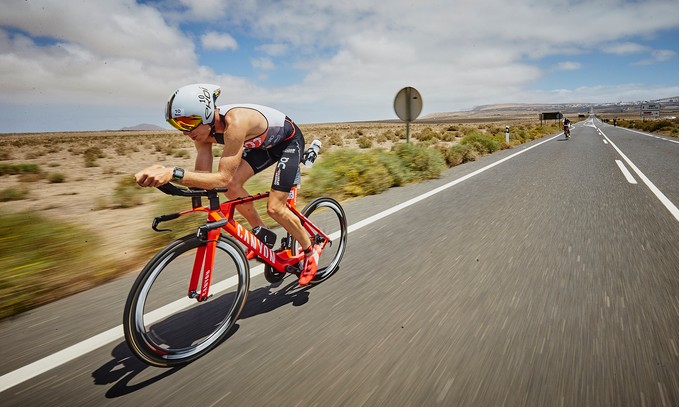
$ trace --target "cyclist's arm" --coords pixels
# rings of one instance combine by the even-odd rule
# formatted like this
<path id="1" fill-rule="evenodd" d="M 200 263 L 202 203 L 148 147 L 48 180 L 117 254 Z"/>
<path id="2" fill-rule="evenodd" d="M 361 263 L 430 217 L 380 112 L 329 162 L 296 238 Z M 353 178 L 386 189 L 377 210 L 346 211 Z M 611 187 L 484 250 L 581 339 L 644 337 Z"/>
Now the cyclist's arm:
<path id="1" fill-rule="evenodd" d="M 202 170 L 198 172 L 186 172 L 183 178 L 179 181 L 182 185 L 206 189 L 211 189 L 219 187 L 227 187 L 238 166 L 241 161 L 242 151 L 242 146 L 244 139 L 234 138 L 230 138 L 226 133 L 225 138 L 225 143 L 223 153 L 218 163 L 218 171 L 213 173 Z"/>
<path id="2" fill-rule="evenodd" d="M 197 163 L 200 167 L 197 172 L 185 172 L 184 178 L 180 182 L 182 185 L 206 189 L 210 189 L 218 187 L 226 187 L 234 174 L 242 159 L 243 145 L 249 130 L 250 125 L 248 121 L 239 121 L 239 119 L 232 116 L 230 117 L 231 125 L 224 134 L 224 140 L 225 142 L 222 155 L 218 163 L 218 171 L 215 173 L 211 173 L 211 167 L 205 168 L 209 160 L 199 158 L 200 152 L 198 151 Z M 209 148 L 198 147 L 201 151 L 203 158 L 207 155 L 212 155 L 211 149 L 211 144 L 206 144 Z"/>
<path id="3" fill-rule="evenodd" d="M 195 161 L 195 165 L 194 172 L 212 172 L 213 160 L 213 144 L 209 142 L 202 143 L 198 142 L 195 142 L 195 146 L 197 151 L 197 156 Z"/>

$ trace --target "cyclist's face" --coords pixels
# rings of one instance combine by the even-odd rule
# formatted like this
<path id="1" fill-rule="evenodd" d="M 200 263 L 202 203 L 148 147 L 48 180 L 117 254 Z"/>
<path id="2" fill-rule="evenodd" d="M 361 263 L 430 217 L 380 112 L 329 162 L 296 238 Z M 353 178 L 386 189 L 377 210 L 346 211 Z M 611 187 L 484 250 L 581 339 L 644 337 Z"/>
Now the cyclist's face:
<path id="1" fill-rule="evenodd" d="M 202 124 L 196 128 L 191 131 L 184 131 L 183 134 L 189 136 L 193 141 L 198 142 L 205 142 L 208 140 L 211 130 L 211 126 L 208 124 Z"/>

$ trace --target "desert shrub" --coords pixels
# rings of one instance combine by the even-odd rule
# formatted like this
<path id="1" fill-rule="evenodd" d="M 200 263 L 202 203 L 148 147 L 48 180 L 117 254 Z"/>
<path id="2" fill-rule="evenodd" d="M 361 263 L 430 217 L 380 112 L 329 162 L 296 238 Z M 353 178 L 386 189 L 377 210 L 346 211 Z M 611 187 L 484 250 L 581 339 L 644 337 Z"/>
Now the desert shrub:
<path id="1" fill-rule="evenodd" d="M 451 167 L 459 165 L 462 163 L 471 161 L 476 159 L 476 156 L 470 155 L 471 149 L 469 146 L 461 144 L 455 144 L 446 150 L 444 154 L 444 158 L 448 166 Z"/>
<path id="2" fill-rule="evenodd" d="M 434 131 L 431 127 L 427 127 L 420 132 L 415 135 L 416 139 L 422 142 L 433 142 L 439 139 L 440 139 L 440 134 Z"/>
<path id="3" fill-rule="evenodd" d="M 133 146 L 131 147 L 124 143 L 117 143 L 115 146 L 115 151 L 117 155 L 122 156 L 127 156 L 131 152 L 138 152 L 139 150 L 137 146 Z"/>
<path id="4" fill-rule="evenodd" d="M 456 134 L 451 132 L 442 132 L 439 137 L 440 140 L 446 142 L 451 142 L 455 141 L 456 137 Z"/>
<path id="5" fill-rule="evenodd" d="M 407 169 L 403 165 L 399 157 L 393 153 L 384 151 L 378 149 L 372 152 L 376 155 L 377 160 L 386 168 L 392 180 L 391 186 L 401 186 L 410 181 L 411 177 Z"/>
<path id="6" fill-rule="evenodd" d="M 671 128 L 671 121 L 665 120 L 658 120 L 656 121 L 643 121 L 639 128 L 645 131 L 650 132 L 656 132 L 662 130 L 666 128 Z"/>
<path id="7" fill-rule="evenodd" d="M 343 149 L 326 154 L 311 170 L 302 193 L 308 197 L 314 197 L 322 195 L 330 195 L 340 197 L 351 197 L 376 194 L 384 191 L 393 185 L 394 180 L 387 169 L 379 159 L 378 151 L 360 152 L 349 149 Z"/>
<path id="8" fill-rule="evenodd" d="M 182 158 L 189 159 L 190 157 L 189 151 L 185 149 L 178 149 L 174 154 L 175 157 L 178 158 Z"/>
<path id="9" fill-rule="evenodd" d="M 86 168 L 87 167 L 95 167 L 100 165 L 96 161 L 100 158 L 104 158 L 106 157 L 103 151 L 98 147 L 88 147 L 83 153 Z"/>
<path id="10" fill-rule="evenodd" d="M 528 135 L 526 130 L 524 129 L 521 129 L 517 130 L 513 133 L 511 133 L 511 139 L 514 139 L 518 140 L 523 143 L 531 139 Z"/>
<path id="11" fill-rule="evenodd" d="M 358 140 L 358 142 L 359 148 L 363 149 L 367 149 L 372 147 L 373 143 L 372 142 L 369 138 L 365 137 L 360 137 Z"/>
<path id="12" fill-rule="evenodd" d="M 2 148 L 4 149 L 0 149 L 0 160 L 10 160 L 12 159 L 12 155 L 10 150 L 8 149 Z"/>
<path id="13" fill-rule="evenodd" d="M 437 149 L 425 146 L 413 144 L 398 144 L 391 149 L 399 158 L 404 166 L 408 169 L 411 175 L 411 181 L 417 181 L 425 179 L 431 179 L 438 178 L 442 172 L 446 167 L 444 158 Z"/>
<path id="14" fill-rule="evenodd" d="M 0 271 L 4 273 L 0 278 L 0 318 L 4 318 L 31 308 L 83 290 L 108 279 L 114 271 L 113 266 L 96 253 L 98 242 L 95 235 L 77 226 L 52 219 L 48 219 L 35 212 L 0 215 L 0 232 L 6 233 L 0 236 Z M 40 246 L 36 246 L 36 238 L 40 238 Z"/>
<path id="15" fill-rule="evenodd" d="M 470 133 L 462 139 L 461 144 L 468 145 L 481 154 L 488 154 L 500 150 L 501 146 L 500 142 L 496 141 L 481 134 L 477 133 Z"/>
<path id="16" fill-rule="evenodd" d="M 337 134 L 335 133 L 331 135 L 328 140 L 329 144 L 332 145 L 340 146 L 340 147 L 344 146 L 344 140 Z"/>
<path id="17" fill-rule="evenodd" d="M 24 199 L 28 197 L 29 192 L 27 188 L 22 186 L 18 186 L 16 187 L 10 187 L 0 191 L 0 202 L 6 202 L 20 200 Z"/>
<path id="18" fill-rule="evenodd" d="M 385 131 L 381 133 L 381 140 L 384 141 L 390 141 L 395 142 L 393 141 L 398 141 L 398 139 L 393 130 L 385 130 Z"/>
<path id="19" fill-rule="evenodd" d="M 36 151 L 32 151 L 25 154 L 25 159 L 30 160 L 39 158 L 45 155 L 45 154 L 42 150 L 38 150 Z"/>
<path id="20" fill-rule="evenodd" d="M 29 174 L 34 173 L 40 173 L 41 171 L 39 165 L 35 164 L 28 164 L 24 163 L 22 164 L 0 164 L 0 176 L 5 175 Z"/>
<path id="21" fill-rule="evenodd" d="M 44 177 L 44 173 L 23 173 L 25 174 L 20 174 L 18 180 L 23 183 L 32 183 L 36 182 L 40 180 Z"/>
<path id="22" fill-rule="evenodd" d="M 127 208 L 137 206 L 143 204 L 143 188 L 137 185 L 136 181 L 132 175 L 127 175 L 119 178 L 116 184 L 112 201 L 112 207 L 117 208 Z"/>
<path id="23" fill-rule="evenodd" d="M 64 174 L 62 173 L 50 173 L 47 178 L 50 183 L 63 183 L 66 179 Z"/>

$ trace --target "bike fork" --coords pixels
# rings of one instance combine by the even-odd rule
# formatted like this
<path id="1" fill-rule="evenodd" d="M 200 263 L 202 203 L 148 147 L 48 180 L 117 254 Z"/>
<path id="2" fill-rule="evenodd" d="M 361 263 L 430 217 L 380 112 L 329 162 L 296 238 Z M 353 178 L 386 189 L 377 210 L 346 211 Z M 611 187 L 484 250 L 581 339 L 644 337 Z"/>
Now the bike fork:
<path id="1" fill-rule="evenodd" d="M 200 302 L 207 300 L 210 297 L 209 292 L 214 265 L 214 261 L 217 241 L 221 231 L 217 229 L 208 232 L 208 239 L 206 244 L 197 248 L 188 293 L 188 297 L 196 299 Z M 201 276 L 201 287 L 199 282 Z"/>

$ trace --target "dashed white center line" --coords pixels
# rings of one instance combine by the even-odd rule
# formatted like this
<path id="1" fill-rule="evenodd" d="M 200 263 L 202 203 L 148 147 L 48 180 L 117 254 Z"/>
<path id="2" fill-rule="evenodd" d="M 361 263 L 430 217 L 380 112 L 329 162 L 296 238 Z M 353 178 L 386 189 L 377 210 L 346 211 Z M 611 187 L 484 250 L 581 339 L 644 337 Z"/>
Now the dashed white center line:
<path id="1" fill-rule="evenodd" d="M 630 172 L 628 170 L 621 160 L 616 160 L 614 161 L 618 164 L 617 165 L 624 175 L 627 181 L 631 184 L 637 184 L 637 182 Z"/>
<path id="2" fill-rule="evenodd" d="M 627 163 L 644 183 L 677 220 L 679 222 L 679 209 L 656 187 L 640 170 L 604 133 L 599 128 L 598 131 L 611 145 L 622 158 Z"/>

